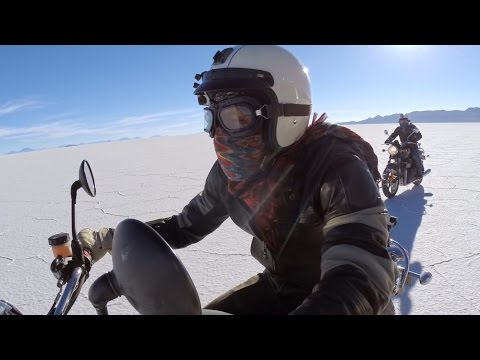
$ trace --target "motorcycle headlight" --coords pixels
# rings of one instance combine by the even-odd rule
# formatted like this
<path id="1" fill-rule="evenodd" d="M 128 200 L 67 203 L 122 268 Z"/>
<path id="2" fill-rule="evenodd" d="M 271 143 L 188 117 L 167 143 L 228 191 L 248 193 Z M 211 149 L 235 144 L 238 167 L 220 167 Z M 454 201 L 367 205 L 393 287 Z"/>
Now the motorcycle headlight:
<path id="1" fill-rule="evenodd" d="M 398 148 L 396 146 L 392 145 L 390 145 L 388 149 L 388 153 L 392 156 L 396 155 L 398 152 Z"/>

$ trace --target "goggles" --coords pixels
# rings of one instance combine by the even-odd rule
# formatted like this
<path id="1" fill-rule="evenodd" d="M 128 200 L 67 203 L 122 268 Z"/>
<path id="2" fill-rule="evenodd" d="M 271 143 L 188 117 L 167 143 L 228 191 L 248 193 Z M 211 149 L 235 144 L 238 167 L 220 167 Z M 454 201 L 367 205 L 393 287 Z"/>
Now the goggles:
<path id="1" fill-rule="evenodd" d="M 231 99 L 216 103 L 210 103 L 210 107 L 204 108 L 204 131 L 209 133 L 212 138 L 214 134 L 215 123 L 217 120 L 224 130 L 232 136 L 247 136 L 255 131 L 261 122 L 256 117 L 268 118 L 266 111 L 266 105 L 261 105 L 256 99 L 249 97 L 238 97 Z"/>
<path id="2" fill-rule="evenodd" d="M 215 128 L 215 122 L 218 121 L 220 125 L 226 132 L 232 136 L 247 136 L 254 133 L 257 129 L 257 126 L 262 123 L 261 119 L 268 119 L 273 120 L 280 116 L 310 116 L 311 105 L 295 104 L 261 104 L 257 99 L 250 97 L 236 97 L 231 99 L 216 103 L 210 102 L 210 106 L 204 109 L 204 131 L 208 133 L 213 139 Z"/>

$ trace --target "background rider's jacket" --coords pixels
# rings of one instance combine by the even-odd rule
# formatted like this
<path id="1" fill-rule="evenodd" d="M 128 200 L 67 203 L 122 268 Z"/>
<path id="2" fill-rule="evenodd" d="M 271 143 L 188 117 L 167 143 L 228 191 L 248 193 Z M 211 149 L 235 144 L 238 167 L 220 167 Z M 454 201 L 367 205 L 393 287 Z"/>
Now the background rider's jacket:
<path id="1" fill-rule="evenodd" d="M 420 131 L 417 133 L 412 134 L 412 133 L 414 129 L 418 129 L 414 124 L 410 123 L 405 129 L 399 126 L 395 129 L 393 133 L 389 136 L 388 141 L 389 142 L 393 141 L 397 136 L 399 136 L 402 143 L 407 141 L 411 142 L 415 142 L 419 141 L 422 137 L 422 135 Z"/>
<path id="2" fill-rule="evenodd" d="M 182 248 L 199 241 L 216 229 L 229 217 L 241 228 L 253 237 L 251 249 L 252 255 L 263 264 L 271 275 L 278 296 L 297 296 L 305 300 L 292 314 L 376 314 L 386 306 L 394 289 L 395 267 L 386 250 L 388 238 L 386 210 L 365 160 L 365 154 L 349 140 L 333 135 L 341 127 L 323 123 L 318 129 L 322 135 L 300 143 L 293 162 L 284 161 L 284 166 L 271 168 L 263 173 L 264 179 L 256 185 L 245 187 L 243 193 L 233 196 L 226 177 L 217 160 L 211 169 L 202 192 L 192 199 L 181 213 L 170 218 L 147 222 L 174 248 Z M 225 237 L 224 241 L 234 241 Z"/>

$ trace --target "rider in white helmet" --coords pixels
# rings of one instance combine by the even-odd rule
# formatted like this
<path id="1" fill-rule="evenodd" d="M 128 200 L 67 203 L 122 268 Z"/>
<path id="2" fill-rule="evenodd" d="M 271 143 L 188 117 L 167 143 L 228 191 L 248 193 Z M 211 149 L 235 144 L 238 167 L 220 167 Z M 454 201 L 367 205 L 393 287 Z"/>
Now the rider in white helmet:
<path id="1" fill-rule="evenodd" d="M 213 164 L 202 191 L 189 202 L 180 214 L 147 222 L 154 229 L 174 248 L 182 248 L 201 240 L 214 231 L 229 217 L 252 238 L 251 253 L 266 269 L 211 302 L 206 308 L 237 314 L 382 314 L 389 306 L 394 287 L 395 267 L 386 249 L 388 237 L 386 210 L 375 183 L 377 159 L 370 145 L 349 129 L 325 122 L 326 114 L 310 123 L 312 102 L 310 82 L 306 69 L 292 53 L 279 46 L 247 45 L 224 49 L 216 53 L 210 70 L 197 74 L 194 93 L 205 110 L 205 130 L 212 138 L 218 160 Z M 97 261 L 110 249 L 114 228 L 97 231 L 85 230 L 80 237 L 85 246 L 92 248 Z M 225 242 L 235 241 L 226 237 Z"/>

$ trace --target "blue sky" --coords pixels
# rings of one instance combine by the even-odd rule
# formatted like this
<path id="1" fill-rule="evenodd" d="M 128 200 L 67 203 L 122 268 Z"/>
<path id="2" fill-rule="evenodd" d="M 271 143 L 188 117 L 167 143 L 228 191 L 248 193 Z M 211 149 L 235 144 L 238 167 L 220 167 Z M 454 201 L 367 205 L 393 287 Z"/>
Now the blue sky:
<path id="1" fill-rule="evenodd" d="M 195 73 L 209 69 L 213 54 L 228 45 L 201 45 L 109 46 L 105 45 L 85 46 L 16 46 L 0 45 L 0 154 L 24 148 L 47 148 L 76 143 L 120 139 L 126 137 L 144 137 L 202 132 L 203 126 L 202 110 L 192 93 Z M 327 113 L 331 122 L 358 121 L 374 116 L 425 110 L 461 110 L 480 106 L 480 46 L 467 46 L 333 45 L 291 45 L 285 47 L 294 53 L 309 70 L 313 93 L 314 111 Z"/>

